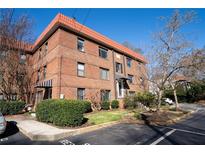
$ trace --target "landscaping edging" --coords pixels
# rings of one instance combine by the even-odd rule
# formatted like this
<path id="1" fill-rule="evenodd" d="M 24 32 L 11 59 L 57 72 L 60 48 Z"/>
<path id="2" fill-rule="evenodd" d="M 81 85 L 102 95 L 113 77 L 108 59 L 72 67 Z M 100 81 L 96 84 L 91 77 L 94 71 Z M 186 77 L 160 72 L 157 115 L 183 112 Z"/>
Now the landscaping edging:
<path id="1" fill-rule="evenodd" d="M 74 129 L 60 129 L 55 127 L 55 129 L 58 129 L 58 131 L 57 133 L 49 134 L 50 133 L 45 134 L 45 132 L 43 133 L 41 133 L 41 130 L 32 132 L 33 131 L 30 131 L 26 130 L 24 126 L 23 126 L 21 122 L 20 121 L 17 125 L 20 131 L 26 136 L 32 140 L 39 141 L 53 141 L 58 140 L 63 138 L 80 134 L 85 133 L 99 129 L 114 125 L 119 123 L 122 121 L 115 121 L 113 122 L 112 122 L 96 125 L 86 127 L 82 128 Z M 47 124 L 42 123 L 42 124 L 47 125 Z M 51 127 L 53 126 L 48 126 Z M 41 127 L 40 129 L 42 129 Z"/>

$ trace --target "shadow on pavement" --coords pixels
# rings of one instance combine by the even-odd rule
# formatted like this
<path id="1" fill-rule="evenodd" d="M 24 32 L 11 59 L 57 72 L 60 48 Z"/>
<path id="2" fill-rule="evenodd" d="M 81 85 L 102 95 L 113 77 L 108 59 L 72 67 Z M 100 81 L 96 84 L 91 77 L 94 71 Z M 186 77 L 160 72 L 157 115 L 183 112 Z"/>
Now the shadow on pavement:
<path id="1" fill-rule="evenodd" d="M 165 131 L 165 133 L 160 130 L 160 128 L 155 127 L 157 126 L 150 125 L 150 122 L 145 118 L 147 117 L 143 117 L 144 123 L 144 124 L 150 128 L 157 133 L 155 134 L 157 135 L 153 136 L 150 140 L 149 138 L 149 142 L 152 141 L 151 143 L 146 142 L 146 143 L 143 144 L 150 144 L 159 138 L 165 135 L 166 133 Z M 180 144 L 176 142 L 168 136 L 166 138 L 167 142 L 168 140 L 171 144 L 175 145 L 179 145 Z"/>
<path id="2" fill-rule="evenodd" d="M 19 130 L 17 126 L 16 127 L 17 122 L 13 121 L 7 121 L 7 125 L 6 130 L 3 134 L 0 135 L 0 139 L 3 138 L 5 138 L 15 134 L 19 132 Z"/>

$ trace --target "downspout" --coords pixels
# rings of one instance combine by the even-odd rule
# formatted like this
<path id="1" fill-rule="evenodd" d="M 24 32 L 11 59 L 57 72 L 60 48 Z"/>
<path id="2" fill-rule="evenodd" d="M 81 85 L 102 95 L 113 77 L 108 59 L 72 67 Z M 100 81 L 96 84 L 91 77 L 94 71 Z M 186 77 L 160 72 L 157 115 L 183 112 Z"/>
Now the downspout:
<path id="1" fill-rule="evenodd" d="M 60 69 L 59 73 L 60 71 L 59 78 L 59 97 L 60 99 L 61 91 L 61 75 L 62 71 L 61 73 L 62 67 L 62 58 L 63 58 L 61 54 L 60 61 Z"/>
<path id="2" fill-rule="evenodd" d="M 125 59 L 125 55 L 123 55 L 123 60 L 124 70 L 124 74 L 126 78 L 127 76 L 126 70 Z M 125 93 L 127 96 L 127 89 L 125 89 Z M 126 80 L 126 82 L 127 82 L 127 81 Z"/>
<path id="3" fill-rule="evenodd" d="M 112 53 L 113 65 L 113 69 L 114 83 L 114 87 L 115 95 L 115 99 L 117 99 L 117 95 L 116 82 L 116 77 L 115 70 L 116 72 L 115 68 L 115 64 L 114 55 L 114 51 L 112 49 Z"/>

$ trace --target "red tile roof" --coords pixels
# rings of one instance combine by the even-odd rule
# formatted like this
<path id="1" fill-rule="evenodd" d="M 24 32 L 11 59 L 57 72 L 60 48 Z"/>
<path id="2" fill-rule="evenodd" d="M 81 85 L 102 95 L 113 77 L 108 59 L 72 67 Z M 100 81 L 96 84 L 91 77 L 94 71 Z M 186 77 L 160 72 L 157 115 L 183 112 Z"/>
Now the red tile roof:
<path id="1" fill-rule="evenodd" d="M 93 30 L 79 23 L 73 19 L 70 18 L 60 13 L 56 15 L 56 16 L 46 28 L 38 38 L 34 44 L 33 48 L 34 46 L 34 49 L 44 37 L 54 26 L 58 25 L 62 25 L 71 30 L 78 33 L 88 36 L 97 41 L 105 44 L 109 46 L 110 46 L 116 50 L 139 60 L 145 63 L 147 63 L 147 61 L 144 56 L 114 41 Z"/>

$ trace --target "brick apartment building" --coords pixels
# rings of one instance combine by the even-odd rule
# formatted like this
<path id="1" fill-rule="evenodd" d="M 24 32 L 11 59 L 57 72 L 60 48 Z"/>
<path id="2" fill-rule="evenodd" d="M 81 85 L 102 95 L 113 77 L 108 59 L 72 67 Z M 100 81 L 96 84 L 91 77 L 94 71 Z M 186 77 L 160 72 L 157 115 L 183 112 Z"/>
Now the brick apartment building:
<path id="1" fill-rule="evenodd" d="M 34 44 L 29 56 L 30 62 L 33 66 L 34 73 L 33 78 L 33 83 L 35 90 L 35 102 L 38 102 L 43 99 L 54 98 L 79 99 L 88 99 L 95 95 L 99 95 L 100 99 L 104 100 L 107 99 L 121 99 L 126 95 L 145 90 L 148 86 L 145 80 L 146 70 L 146 61 L 143 56 L 125 47 L 79 23 L 73 19 L 67 17 L 61 14 L 58 14 L 41 34 Z"/>

